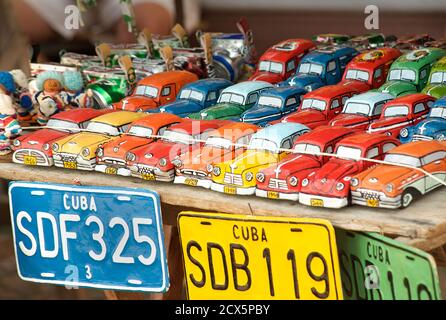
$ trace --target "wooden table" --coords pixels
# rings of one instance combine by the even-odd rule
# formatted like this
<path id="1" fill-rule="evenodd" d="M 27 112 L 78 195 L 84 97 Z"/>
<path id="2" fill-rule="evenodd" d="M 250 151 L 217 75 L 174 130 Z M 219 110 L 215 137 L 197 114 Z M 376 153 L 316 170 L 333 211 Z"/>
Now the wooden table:
<path id="1" fill-rule="evenodd" d="M 253 196 L 235 196 L 218 193 L 206 189 L 168 183 L 145 181 L 135 178 L 112 176 L 94 172 L 67 170 L 51 167 L 33 167 L 10 163 L 8 159 L 4 159 L 0 165 L 0 178 L 11 180 L 38 181 L 69 184 L 130 187 L 145 188 L 158 192 L 161 198 L 166 245 L 168 252 L 169 269 L 171 277 L 171 287 L 168 293 L 164 295 L 147 295 L 118 292 L 106 292 L 107 298 L 178 298 L 182 297 L 183 274 L 181 257 L 176 224 L 176 219 L 179 212 L 185 210 L 210 211 L 243 214 L 320 218 L 329 220 L 334 226 L 348 230 L 377 232 L 432 253 L 440 266 L 446 262 L 446 254 L 443 247 L 446 243 L 446 189 L 442 188 L 432 192 L 407 208 L 402 210 L 375 209 L 358 206 L 351 206 L 340 210 L 306 207 L 294 202 L 264 199 Z"/>

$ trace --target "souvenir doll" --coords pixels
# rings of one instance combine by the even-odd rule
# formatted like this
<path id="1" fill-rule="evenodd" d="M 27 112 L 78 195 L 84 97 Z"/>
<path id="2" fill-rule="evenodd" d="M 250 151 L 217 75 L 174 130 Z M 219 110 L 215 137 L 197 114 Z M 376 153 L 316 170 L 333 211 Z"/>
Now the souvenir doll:
<path id="1" fill-rule="evenodd" d="M 86 92 L 83 91 L 83 81 L 81 73 L 77 71 L 65 71 L 63 74 L 65 89 L 66 90 L 61 92 L 61 95 L 66 105 L 70 107 L 92 107 L 93 103 L 92 94 L 90 89 Z"/>
<path id="2" fill-rule="evenodd" d="M 10 145 L 12 140 L 19 134 L 21 130 L 20 126 L 18 122 L 15 118 L 16 113 L 13 100 L 12 95 L 15 90 L 15 86 L 13 76 L 8 72 L 0 72 L 0 155 L 4 155 L 10 153 L 11 151 Z"/>
<path id="3" fill-rule="evenodd" d="M 64 87 L 63 75 L 61 73 L 52 71 L 46 71 L 38 75 L 36 79 L 36 84 L 39 91 L 34 95 L 34 98 L 37 103 L 38 107 L 38 113 L 37 122 L 41 125 L 45 125 L 47 122 L 49 117 L 60 111 L 64 109 L 65 103 L 61 93 Z"/>
<path id="4" fill-rule="evenodd" d="M 28 78 L 23 71 L 19 69 L 14 70 L 10 71 L 13 77 L 15 84 L 16 89 L 14 95 L 15 105 L 17 109 L 17 116 L 18 120 L 25 121 L 29 121 L 35 119 L 37 116 L 37 109 L 34 103 L 32 98 L 32 94 L 29 89 L 29 82 Z"/>

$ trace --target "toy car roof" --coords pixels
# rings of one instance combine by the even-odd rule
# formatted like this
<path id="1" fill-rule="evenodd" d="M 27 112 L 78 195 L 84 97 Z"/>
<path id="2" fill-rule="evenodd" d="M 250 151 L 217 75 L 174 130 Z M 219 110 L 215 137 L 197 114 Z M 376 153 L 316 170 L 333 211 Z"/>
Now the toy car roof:
<path id="1" fill-rule="evenodd" d="M 252 139 L 257 138 L 270 140 L 281 141 L 285 138 L 293 134 L 303 130 L 309 130 L 308 127 L 298 123 L 278 123 L 267 127 L 259 131 L 253 135 Z"/>
<path id="2" fill-rule="evenodd" d="M 138 85 L 143 85 L 162 86 L 169 83 L 185 83 L 192 82 L 198 80 L 198 77 L 193 73 L 186 71 L 182 71 L 176 70 L 174 71 L 168 71 L 162 72 L 148 76 L 142 79 L 138 83 Z"/>
<path id="3" fill-rule="evenodd" d="M 273 85 L 267 82 L 263 81 L 245 81 L 233 85 L 224 89 L 222 93 L 228 92 L 232 92 L 246 96 L 253 91 L 255 91 L 268 88 L 272 88 L 274 86 Z"/>
<path id="4" fill-rule="evenodd" d="M 418 68 L 423 66 L 434 62 L 440 58 L 446 55 L 446 50 L 441 49 L 437 48 L 423 48 L 421 49 L 417 49 L 409 52 L 401 56 L 391 65 L 391 69 L 396 69 L 404 67 L 405 68 Z"/>
<path id="5" fill-rule="evenodd" d="M 319 98 L 328 99 L 338 95 L 340 95 L 358 91 L 352 86 L 340 84 L 335 84 L 337 85 L 332 85 L 324 86 L 322 87 L 309 92 L 303 97 L 305 98 Z"/>
<path id="6" fill-rule="evenodd" d="M 446 56 L 440 59 L 434 64 L 432 68 L 432 72 L 439 71 L 441 71 L 446 72 Z"/>
<path id="7" fill-rule="evenodd" d="M 74 109 L 60 112 L 50 117 L 50 119 L 54 119 L 67 121 L 74 122 L 83 122 L 102 115 L 112 112 L 112 110 L 108 109 L 103 109 L 81 108 L 76 108 L 78 109 Z"/>
<path id="8" fill-rule="evenodd" d="M 232 82 L 226 79 L 220 78 L 211 78 L 207 79 L 201 79 L 185 85 L 182 89 L 182 90 L 187 89 L 192 89 L 205 92 L 213 90 L 217 90 L 232 85 Z"/>
<path id="9" fill-rule="evenodd" d="M 358 55 L 349 62 L 346 69 L 373 69 L 397 58 L 402 54 L 398 49 L 392 48 L 380 48 L 364 52 Z"/>
<path id="10" fill-rule="evenodd" d="M 258 131 L 260 129 L 257 126 L 249 123 L 239 122 L 233 122 L 226 125 L 224 125 L 212 132 L 209 136 L 218 137 L 223 137 L 234 141 L 243 136 L 248 134 L 252 134 Z"/>
<path id="11" fill-rule="evenodd" d="M 426 94 L 420 93 L 414 93 L 416 94 L 411 94 L 396 98 L 390 101 L 385 104 L 385 107 L 404 104 L 405 105 L 411 105 L 418 101 L 426 99 L 434 100 L 435 99 L 431 96 Z"/>
<path id="12" fill-rule="evenodd" d="M 371 91 L 356 95 L 352 97 L 347 100 L 346 104 L 349 102 L 353 102 L 369 104 L 375 104 L 384 100 L 388 100 L 393 99 L 395 97 L 388 93 L 384 93 L 375 91 Z"/>
<path id="13" fill-rule="evenodd" d="M 318 49 L 308 54 L 302 58 L 301 62 L 308 62 L 321 63 L 325 64 L 330 61 L 336 58 L 346 55 L 354 55 L 359 52 L 351 47 L 331 47 L 323 49 Z"/>
<path id="14" fill-rule="evenodd" d="M 319 127 L 314 130 L 307 133 L 301 136 L 296 140 L 295 144 L 303 143 L 307 143 L 319 145 L 324 145 L 330 141 L 335 140 L 352 133 L 356 131 L 355 129 L 339 126 L 322 126 L 324 127 Z"/>
<path id="15" fill-rule="evenodd" d="M 154 113 L 152 114 L 146 114 L 146 116 L 133 122 L 132 121 L 132 126 L 135 125 L 139 126 L 152 127 L 161 127 L 171 123 L 184 121 L 184 119 L 176 115 L 168 113 Z"/>
<path id="16" fill-rule="evenodd" d="M 315 44 L 311 40 L 305 39 L 289 39 L 280 42 L 274 45 L 267 50 L 260 58 L 260 60 L 268 60 L 284 62 L 297 54 L 302 53 L 307 50 L 311 48 L 315 48 Z"/>
<path id="17" fill-rule="evenodd" d="M 276 87 L 263 91 L 261 95 L 264 96 L 276 96 L 281 98 L 285 98 L 294 95 L 298 94 L 296 95 L 305 94 L 307 91 L 305 89 L 295 86 L 285 86 L 283 87 Z"/>
<path id="18" fill-rule="evenodd" d="M 201 133 L 207 130 L 216 129 L 230 122 L 227 120 L 193 120 L 185 119 L 184 121 L 178 124 L 173 125 L 168 129 L 171 130 L 180 131 L 184 131 L 190 134 L 196 134 Z"/>
<path id="19" fill-rule="evenodd" d="M 422 157 L 436 151 L 446 151 L 446 143 L 441 141 L 434 140 L 430 141 L 416 141 L 408 143 L 403 144 L 395 148 L 392 149 L 387 153 L 392 154 L 402 154 L 414 156 L 418 157 Z"/>
<path id="20" fill-rule="evenodd" d="M 132 122 L 143 117 L 147 116 L 147 114 L 128 111 L 116 111 L 114 112 L 108 113 L 94 118 L 90 121 L 97 122 L 99 122 L 109 124 L 115 126 L 124 125 L 124 124 Z"/>
<path id="21" fill-rule="evenodd" d="M 435 101 L 432 107 L 446 107 L 446 96 L 444 96 Z"/>
<path id="22" fill-rule="evenodd" d="M 370 133 L 359 133 L 347 137 L 339 141 L 337 145 L 346 145 L 354 147 L 359 147 L 364 150 L 370 146 L 374 145 L 374 144 L 382 142 L 386 140 L 391 141 L 397 142 L 398 144 L 398 140 L 394 138 L 392 138 L 384 134 Z"/>

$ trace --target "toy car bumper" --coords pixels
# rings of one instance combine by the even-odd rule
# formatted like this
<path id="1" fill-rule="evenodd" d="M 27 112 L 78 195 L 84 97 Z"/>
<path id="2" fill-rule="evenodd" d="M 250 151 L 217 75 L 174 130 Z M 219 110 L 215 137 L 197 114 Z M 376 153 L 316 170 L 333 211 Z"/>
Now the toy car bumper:
<path id="1" fill-rule="evenodd" d="M 382 208 L 395 209 L 401 207 L 401 195 L 394 197 L 387 197 L 383 192 L 379 192 L 368 190 L 360 189 L 362 190 L 352 191 L 352 203 L 354 204 L 371 207 L 378 207 Z"/>
<path id="2" fill-rule="evenodd" d="M 14 163 L 24 164 L 28 165 L 45 166 L 52 166 L 53 164 L 53 159 L 52 157 L 48 157 L 44 152 L 38 150 L 32 149 L 19 149 L 13 153 L 12 159 Z"/>
<path id="3" fill-rule="evenodd" d="M 211 184 L 211 190 L 219 192 L 228 194 L 241 195 L 254 195 L 255 193 L 256 187 L 238 187 L 230 185 L 226 185 L 213 182 Z"/>
<path id="4" fill-rule="evenodd" d="M 96 157 L 89 160 L 85 160 L 85 159 L 78 155 L 59 153 L 53 153 L 54 166 L 69 169 L 76 169 L 89 171 L 93 171 L 96 164 Z"/>
<path id="5" fill-rule="evenodd" d="M 299 193 L 285 193 L 281 192 L 264 190 L 260 189 L 257 188 L 255 192 L 256 196 L 265 198 L 283 200 L 298 201 L 299 197 Z"/>
<path id="6" fill-rule="evenodd" d="M 167 171 L 163 171 L 156 167 L 152 167 L 144 165 L 134 165 L 130 167 L 131 175 L 138 178 L 145 180 L 154 180 L 158 181 L 171 182 L 174 180 L 175 174 L 175 170 L 173 169 Z"/>
<path id="7" fill-rule="evenodd" d="M 125 167 L 111 166 L 104 164 L 97 164 L 94 169 L 96 171 L 108 174 L 115 175 L 127 176 L 131 176 L 131 171 Z"/>
<path id="8" fill-rule="evenodd" d="M 175 176 L 174 183 L 177 184 L 183 184 L 193 186 L 202 187 L 207 189 L 211 188 L 212 180 L 207 179 L 203 179 L 191 177 L 183 176 L 185 175 L 181 175 L 179 176 Z"/>
<path id="9" fill-rule="evenodd" d="M 348 199 L 346 198 L 340 198 L 323 196 L 303 193 L 301 192 L 299 195 L 299 203 L 309 206 L 319 207 L 336 208 L 340 208 L 344 207 L 348 205 Z"/>

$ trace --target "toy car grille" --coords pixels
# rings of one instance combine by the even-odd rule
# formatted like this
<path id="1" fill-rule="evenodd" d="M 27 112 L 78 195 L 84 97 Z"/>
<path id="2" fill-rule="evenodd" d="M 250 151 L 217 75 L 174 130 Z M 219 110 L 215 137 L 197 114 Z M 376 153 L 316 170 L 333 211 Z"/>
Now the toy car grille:
<path id="1" fill-rule="evenodd" d="M 24 149 L 20 150 L 15 153 L 15 157 L 18 161 L 23 162 L 25 156 L 31 156 L 36 157 L 37 164 L 45 164 L 48 162 L 45 156 L 40 152 L 35 150 L 29 149 Z"/>
<path id="2" fill-rule="evenodd" d="M 361 194 L 362 198 L 367 199 L 375 199 L 380 200 L 380 194 L 376 192 L 368 191 L 361 191 Z"/>
<path id="3" fill-rule="evenodd" d="M 288 188 L 287 184 L 285 180 L 271 178 L 268 185 L 269 188 L 285 190 L 288 190 Z"/>
<path id="4" fill-rule="evenodd" d="M 224 183 L 238 185 L 243 186 L 242 176 L 240 174 L 236 174 L 226 173 L 225 172 Z"/>
<path id="5" fill-rule="evenodd" d="M 76 156 L 72 155 L 64 154 L 58 154 L 61 156 L 62 160 L 62 161 L 69 162 L 75 162 L 76 160 Z"/>
<path id="6" fill-rule="evenodd" d="M 208 175 L 205 173 L 206 172 L 194 170 L 188 169 L 182 169 L 180 172 L 184 175 L 194 176 L 205 177 Z"/>
<path id="7" fill-rule="evenodd" d="M 126 161 L 122 159 L 112 158 L 103 158 L 102 162 L 109 164 L 113 164 L 125 166 L 126 165 Z"/>
<path id="8" fill-rule="evenodd" d="M 144 174 L 144 173 L 147 174 L 154 174 L 154 168 L 146 166 L 138 166 L 138 172 Z"/>
<path id="9" fill-rule="evenodd" d="M 433 137 L 426 136 L 422 135 L 413 135 L 412 141 L 428 141 L 433 140 Z"/>

